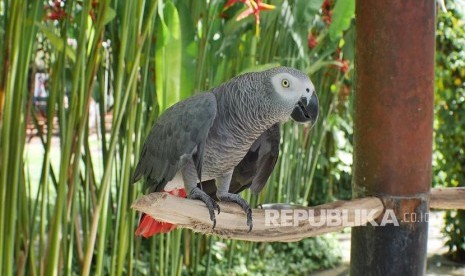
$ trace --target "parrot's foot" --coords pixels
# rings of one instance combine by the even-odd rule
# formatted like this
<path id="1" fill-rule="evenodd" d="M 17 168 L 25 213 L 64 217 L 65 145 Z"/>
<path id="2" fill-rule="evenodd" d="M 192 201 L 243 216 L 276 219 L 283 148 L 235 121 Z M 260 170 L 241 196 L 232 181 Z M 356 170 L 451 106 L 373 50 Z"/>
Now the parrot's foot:
<path id="1" fill-rule="evenodd" d="M 201 200 L 200 201 L 204 202 L 209 211 L 210 218 L 213 223 L 213 228 L 211 229 L 214 229 L 216 225 L 216 219 L 214 211 L 216 208 L 218 211 L 218 215 L 220 212 L 220 208 L 216 201 L 214 200 L 207 194 L 203 191 L 197 187 L 196 187 L 191 190 L 189 197 L 191 199 Z"/>
<path id="2" fill-rule="evenodd" d="M 243 198 L 236 194 L 230 193 L 227 193 L 223 194 L 218 196 L 218 197 L 221 201 L 228 202 L 232 202 L 238 204 L 244 211 L 247 215 L 247 226 L 249 226 L 249 232 L 251 231 L 253 226 L 252 219 L 252 211 L 249 205 Z"/>

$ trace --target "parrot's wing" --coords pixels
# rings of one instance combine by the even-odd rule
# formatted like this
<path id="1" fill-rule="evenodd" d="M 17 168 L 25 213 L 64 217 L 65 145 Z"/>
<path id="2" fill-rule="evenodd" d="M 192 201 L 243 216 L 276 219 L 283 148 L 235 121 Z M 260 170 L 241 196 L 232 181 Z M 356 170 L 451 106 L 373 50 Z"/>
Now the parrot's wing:
<path id="1" fill-rule="evenodd" d="M 277 123 L 264 132 L 252 145 L 251 148 L 243 159 L 234 170 L 230 188 L 230 192 L 238 193 L 248 187 L 249 187 L 254 194 L 258 194 L 263 189 L 275 166 L 279 155 L 280 135 L 280 125 Z"/>
<path id="2" fill-rule="evenodd" d="M 180 168 L 191 158 L 192 158 L 196 167 L 199 179 L 201 179 L 204 147 L 210 129 L 213 123 L 217 113 L 217 104 L 215 96 L 210 93 L 205 93 L 194 96 L 176 104 L 164 112 L 154 125 L 144 144 L 139 162 L 134 172 L 133 183 L 145 176 L 149 186 L 150 192 L 162 190 L 168 181 L 172 180 Z"/>
<path id="3" fill-rule="evenodd" d="M 250 187 L 253 193 L 258 194 L 264 187 L 276 164 L 279 152 L 280 136 L 280 124 L 275 124 L 262 134 L 252 145 L 250 149 L 240 163 L 235 167 L 230 185 L 229 192 L 234 193 L 238 193 Z M 211 196 L 215 196 L 216 191 L 215 180 L 203 181 L 201 186 L 199 185 L 205 192 Z"/>

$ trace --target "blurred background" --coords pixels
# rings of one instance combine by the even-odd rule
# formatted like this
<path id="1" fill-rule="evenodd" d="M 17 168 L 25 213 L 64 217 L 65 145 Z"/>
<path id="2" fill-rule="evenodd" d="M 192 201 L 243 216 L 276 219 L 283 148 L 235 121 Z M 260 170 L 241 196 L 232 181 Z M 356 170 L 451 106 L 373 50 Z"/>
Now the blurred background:
<path id="1" fill-rule="evenodd" d="M 312 130 L 290 122 L 283 125 L 280 158 L 265 190 L 256 198 L 245 192 L 244 196 L 253 203 L 288 203 L 311 205 L 351 198 L 352 132 L 352 90 L 354 79 L 355 0 L 251 0 L 128 0 L 0 0 L 0 275 L 183 275 L 200 273 L 213 275 L 280 274 L 306 274 L 339 265 L 343 258 L 337 234 L 326 235 L 293 243 L 256 243 L 227 240 L 180 230 L 146 239 L 133 235 L 140 216 L 130 209 L 131 203 L 143 193 L 142 184 L 129 184 L 144 139 L 161 112 L 178 101 L 216 86 L 242 72 L 262 70 L 280 65 L 295 67 L 307 73 L 315 85 L 320 101 L 320 118 Z M 465 186 L 465 6 L 462 0 L 438 1 L 437 28 L 434 172 L 434 186 Z M 456 262 L 465 262 L 465 211 L 452 211 L 439 214 L 439 234 L 447 249 L 446 257 Z"/>

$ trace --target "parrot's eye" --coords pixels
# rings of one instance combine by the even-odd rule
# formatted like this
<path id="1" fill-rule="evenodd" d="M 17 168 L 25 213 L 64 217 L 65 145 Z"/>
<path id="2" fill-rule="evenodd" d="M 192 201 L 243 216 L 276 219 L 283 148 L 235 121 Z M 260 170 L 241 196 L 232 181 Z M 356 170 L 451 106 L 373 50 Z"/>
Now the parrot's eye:
<path id="1" fill-rule="evenodd" d="M 290 84 L 288 80 L 287 79 L 283 79 L 282 82 L 282 86 L 286 88 L 288 88 Z"/>

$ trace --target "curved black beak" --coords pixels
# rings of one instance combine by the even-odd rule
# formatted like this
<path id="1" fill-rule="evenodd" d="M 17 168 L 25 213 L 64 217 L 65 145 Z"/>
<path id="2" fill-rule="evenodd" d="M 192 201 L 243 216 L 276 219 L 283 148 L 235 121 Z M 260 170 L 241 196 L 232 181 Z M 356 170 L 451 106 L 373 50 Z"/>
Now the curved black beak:
<path id="1" fill-rule="evenodd" d="M 314 125 L 318 117 L 319 109 L 319 104 L 317 95 L 314 92 L 309 102 L 307 104 L 307 99 L 303 96 L 299 101 L 291 114 L 292 119 L 297 122 L 302 123 L 308 123 L 310 122 L 312 126 Z"/>

